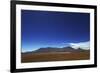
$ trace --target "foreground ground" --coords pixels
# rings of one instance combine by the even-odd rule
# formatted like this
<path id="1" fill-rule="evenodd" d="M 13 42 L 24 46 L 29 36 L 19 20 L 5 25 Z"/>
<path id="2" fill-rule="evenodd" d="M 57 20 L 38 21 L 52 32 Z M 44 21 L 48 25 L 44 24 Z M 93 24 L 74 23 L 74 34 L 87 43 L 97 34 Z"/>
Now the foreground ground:
<path id="1" fill-rule="evenodd" d="M 82 52 L 59 52 L 45 53 L 27 53 L 29 54 L 26 53 L 22 54 L 21 57 L 21 61 L 22 63 L 29 62 L 42 62 L 45 61 L 43 62 L 48 61 L 62 61 L 67 60 L 65 61 L 70 60 L 86 60 L 90 58 L 90 52 L 88 51 L 84 51 Z"/>

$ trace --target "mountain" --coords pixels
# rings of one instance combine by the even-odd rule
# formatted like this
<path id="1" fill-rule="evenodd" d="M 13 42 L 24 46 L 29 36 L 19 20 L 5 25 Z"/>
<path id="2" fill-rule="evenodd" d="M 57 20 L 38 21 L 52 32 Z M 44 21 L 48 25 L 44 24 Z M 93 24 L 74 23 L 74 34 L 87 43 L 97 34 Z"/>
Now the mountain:
<path id="1" fill-rule="evenodd" d="M 75 49 L 69 46 L 67 47 L 60 48 L 52 47 L 41 48 L 35 51 L 32 52 L 35 53 L 41 53 L 54 52 L 75 52 L 86 51 L 80 48 L 79 49 Z"/>
<path id="2" fill-rule="evenodd" d="M 40 48 L 34 51 L 26 52 L 24 52 L 28 54 L 32 53 L 30 54 L 37 53 L 45 53 L 58 52 L 79 52 L 88 51 L 90 50 L 85 50 L 81 48 L 77 48 L 77 49 L 70 47 L 72 46 L 68 46 L 66 47 L 59 48 L 55 47 L 50 47 Z M 23 54 L 25 53 L 23 52 L 22 52 Z"/>

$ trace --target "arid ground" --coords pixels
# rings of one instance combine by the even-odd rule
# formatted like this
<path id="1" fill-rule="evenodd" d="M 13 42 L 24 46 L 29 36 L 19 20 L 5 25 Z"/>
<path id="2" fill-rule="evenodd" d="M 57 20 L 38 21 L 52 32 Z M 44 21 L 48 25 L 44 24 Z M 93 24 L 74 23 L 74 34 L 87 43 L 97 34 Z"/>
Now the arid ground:
<path id="1" fill-rule="evenodd" d="M 21 56 L 21 61 L 22 63 L 31 62 L 40 62 L 53 61 L 62 61 L 75 60 L 85 60 L 90 59 L 90 51 L 83 51 L 81 52 L 58 52 L 44 53 L 22 53 Z"/>

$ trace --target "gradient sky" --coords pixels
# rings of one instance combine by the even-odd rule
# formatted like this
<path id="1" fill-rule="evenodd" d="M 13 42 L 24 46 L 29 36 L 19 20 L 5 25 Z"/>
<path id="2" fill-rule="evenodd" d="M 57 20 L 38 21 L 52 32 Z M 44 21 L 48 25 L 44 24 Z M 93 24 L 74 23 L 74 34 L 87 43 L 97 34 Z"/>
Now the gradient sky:
<path id="1" fill-rule="evenodd" d="M 62 47 L 67 46 L 67 43 L 74 43 L 85 42 L 90 40 L 90 14 L 88 13 L 82 13 L 66 12 L 60 12 L 46 11 L 42 11 L 26 10 L 21 10 L 21 42 L 22 52 L 30 51 L 38 49 L 41 47 Z"/>

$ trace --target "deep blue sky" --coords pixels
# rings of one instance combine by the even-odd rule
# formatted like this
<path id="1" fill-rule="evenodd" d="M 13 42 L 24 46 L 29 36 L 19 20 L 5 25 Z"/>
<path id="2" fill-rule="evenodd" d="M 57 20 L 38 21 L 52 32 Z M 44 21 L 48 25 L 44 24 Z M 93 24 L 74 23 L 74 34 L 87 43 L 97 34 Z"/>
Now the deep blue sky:
<path id="1" fill-rule="evenodd" d="M 60 12 L 46 11 L 42 11 L 26 10 L 21 10 L 21 36 L 22 48 L 22 52 L 27 51 L 31 51 L 37 49 L 41 47 L 60 47 L 67 46 L 67 43 L 73 43 L 84 42 L 89 41 L 90 37 L 90 17 L 89 13 L 80 13 L 64 12 Z"/>

